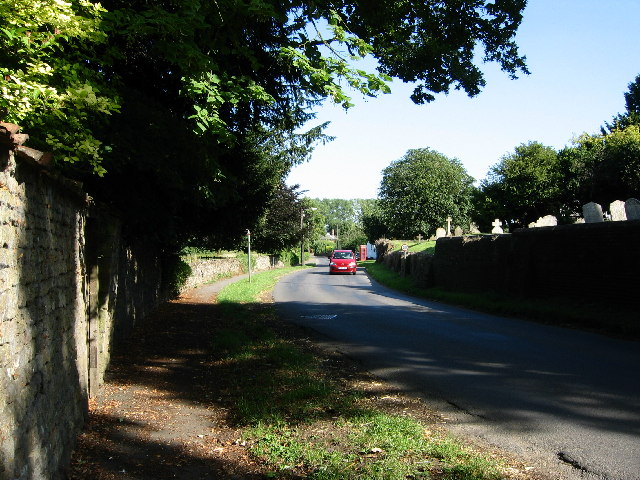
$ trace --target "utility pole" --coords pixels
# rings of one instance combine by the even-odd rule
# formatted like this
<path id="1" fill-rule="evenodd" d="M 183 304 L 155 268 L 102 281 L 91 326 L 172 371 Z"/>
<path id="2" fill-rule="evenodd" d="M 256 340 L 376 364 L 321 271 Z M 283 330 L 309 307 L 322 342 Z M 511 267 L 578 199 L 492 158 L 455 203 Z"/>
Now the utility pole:
<path id="1" fill-rule="evenodd" d="M 303 231 L 304 226 L 303 222 L 304 216 L 304 208 L 301 208 L 300 223 L 301 240 L 300 245 L 300 266 L 304 265 L 304 229 Z"/>

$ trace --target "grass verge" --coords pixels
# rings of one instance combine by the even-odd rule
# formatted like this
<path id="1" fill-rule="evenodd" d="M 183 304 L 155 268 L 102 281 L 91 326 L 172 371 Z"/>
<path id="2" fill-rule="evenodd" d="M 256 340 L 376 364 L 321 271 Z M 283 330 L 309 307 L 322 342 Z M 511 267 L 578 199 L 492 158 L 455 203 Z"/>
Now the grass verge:
<path id="1" fill-rule="evenodd" d="M 232 383 L 226 387 L 233 417 L 253 455 L 264 464 L 270 478 L 307 478 L 319 480 L 379 479 L 494 480 L 505 478 L 527 478 L 526 475 L 508 476 L 505 471 L 518 471 L 487 452 L 483 453 L 450 437 L 442 427 L 443 420 L 420 402 L 387 388 L 375 378 L 355 369 L 344 374 L 349 367 L 339 355 L 320 350 L 303 337 L 292 335 L 295 327 L 281 323 L 266 296 L 280 277 L 296 268 L 256 274 L 251 284 L 244 280 L 233 284 L 220 292 L 216 300 L 225 306 L 226 328 L 216 334 L 211 343 L 216 354 L 231 374 L 226 376 Z"/>
<path id="2" fill-rule="evenodd" d="M 393 246 L 393 250 L 400 250 L 402 246 L 406 244 L 409 252 L 424 252 L 433 254 L 435 252 L 436 240 L 423 240 L 419 241 L 415 240 L 410 241 L 406 240 L 388 240 Z"/>
<path id="3" fill-rule="evenodd" d="M 584 329 L 607 335 L 621 337 L 632 340 L 640 340 L 640 324 L 636 321 L 637 313 L 632 311 L 625 311 L 615 304 L 607 308 L 599 304 L 590 304 L 586 301 L 579 304 L 574 302 L 569 303 L 560 298 L 547 298 L 543 301 L 510 297 L 493 293 L 472 293 L 448 291 L 438 287 L 430 288 L 418 287 L 411 277 L 404 277 L 372 259 L 358 263 L 365 266 L 368 274 L 382 285 L 414 296 L 460 306 L 493 314 L 516 317 L 559 326 Z"/>

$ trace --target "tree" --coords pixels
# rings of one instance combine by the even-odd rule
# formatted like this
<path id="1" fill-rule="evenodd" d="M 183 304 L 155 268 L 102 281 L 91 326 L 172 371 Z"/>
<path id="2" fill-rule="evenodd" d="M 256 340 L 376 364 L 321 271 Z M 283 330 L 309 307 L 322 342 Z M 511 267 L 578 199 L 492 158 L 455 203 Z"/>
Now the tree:
<path id="1" fill-rule="evenodd" d="M 400 238 L 412 238 L 419 234 L 426 235 L 435 233 L 436 228 L 446 224 L 446 217 L 451 216 L 454 223 L 461 225 L 469 222 L 470 198 L 473 178 L 469 176 L 459 160 L 449 158 L 440 153 L 426 148 L 407 151 L 404 157 L 391 163 L 384 171 L 379 193 L 379 204 L 390 235 Z"/>
<path id="2" fill-rule="evenodd" d="M 557 153 L 552 147 L 545 146 L 538 142 L 530 142 L 516 147 L 514 152 L 503 156 L 499 163 L 491 167 L 488 178 L 481 182 L 480 189 L 474 196 L 475 213 L 474 220 L 484 225 L 491 219 L 496 217 L 504 220 L 512 227 L 522 227 L 544 215 L 562 215 L 566 213 L 563 208 L 561 179 L 562 175 Z"/>
<path id="3" fill-rule="evenodd" d="M 606 126 L 601 129 L 601 133 L 604 135 L 612 132 L 617 129 L 623 129 L 630 125 L 640 125 L 640 75 L 638 75 L 633 82 L 629 83 L 628 87 L 628 91 L 624 93 L 625 100 L 626 112 L 622 114 L 619 114 L 613 119 L 611 124 L 607 123 L 605 124 Z"/>
<path id="4" fill-rule="evenodd" d="M 358 214 L 355 200 L 339 199 L 315 199 L 314 203 L 317 207 L 320 214 L 324 216 L 326 224 L 327 232 L 333 230 L 346 228 L 347 224 L 354 224 L 357 222 Z"/>
<path id="5" fill-rule="evenodd" d="M 640 194 L 640 125 L 628 125 L 627 127 L 615 129 L 611 133 L 596 135 L 584 135 L 577 139 L 572 146 L 567 148 L 561 152 L 565 177 L 564 184 L 574 199 L 574 209 L 579 210 L 580 206 L 592 201 L 607 207 L 612 201 L 636 197 Z"/>
<path id="6" fill-rule="evenodd" d="M 297 186 L 289 187 L 282 182 L 267 203 L 265 211 L 254 228 L 253 232 L 253 241 L 256 251 L 272 254 L 276 254 L 299 245 L 301 237 L 300 217 L 304 207 L 303 200 Z"/>
<path id="7" fill-rule="evenodd" d="M 522 0 L 437 2 L 331 1 L 220 0 L 212 3 L 193 0 L 105 0 L 101 6 L 85 0 L 36 3 L 25 0 L 6 0 L 0 4 L 0 84 L 5 120 L 18 123 L 34 138 L 32 146 L 54 152 L 56 164 L 68 175 L 82 181 L 93 197 L 105 201 L 125 215 L 127 231 L 170 249 L 187 238 L 200 237 L 212 245 L 232 241 L 259 218 L 266 203 L 293 164 L 300 163 L 316 142 L 326 140 L 317 127 L 300 136 L 299 129 L 312 119 L 312 107 L 327 99 L 349 108 L 348 87 L 368 96 L 387 91 L 390 76 L 418 83 L 412 98 L 419 103 L 433 100 L 435 94 L 457 88 L 475 96 L 485 82 L 472 57 L 479 52 L 513 76 L 527 69 L 513 40 L 526 2 Z M 354 66 L 353 60 L 370 55 L 378 59 L 379 70 L 366 72 Z"/>
<path id="8" fill-rule="evenodd" d="M 385 223 L 382 211 L 379 204 L 379 200 L 375 199 L 376 200 L 370 200 L 363 204 L 360 217 L 363 231 L 367 239 L 367 241 L 373 244 L 378 239 L 388 235 L 388 230 Z"/>
<path id="9" fill-rule="evenodd" d="M 98 174 L 103 174 L 102 160 L 106 147 L 92 129 L 119 111 L 120 103 L 117 92 L 95 68 L 98 51 L 104 48 L 109 39 L 101 24 L 106 11 L 99 4 L 84 0 L 48 2 L 34 2 L 27 0 L 8 0 L 0 3 L 0 18 L 3 24 L 0 33 L 0 116 L 6 121 L 19 123 L 34 137 L 32 145 L 54 151 L 61 162 L 86 164 Z"/>

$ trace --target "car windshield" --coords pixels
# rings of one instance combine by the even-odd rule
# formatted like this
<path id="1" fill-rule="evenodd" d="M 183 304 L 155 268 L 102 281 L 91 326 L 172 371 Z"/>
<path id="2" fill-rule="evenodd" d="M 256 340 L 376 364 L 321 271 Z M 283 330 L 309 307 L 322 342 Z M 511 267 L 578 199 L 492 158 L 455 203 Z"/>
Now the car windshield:
<path id="1" fill-rule="evenodd" d="M 352 259 L 353 257 L 352 253 L 350 252 L 334 252 L 334 258 L 337 259 Z"/>

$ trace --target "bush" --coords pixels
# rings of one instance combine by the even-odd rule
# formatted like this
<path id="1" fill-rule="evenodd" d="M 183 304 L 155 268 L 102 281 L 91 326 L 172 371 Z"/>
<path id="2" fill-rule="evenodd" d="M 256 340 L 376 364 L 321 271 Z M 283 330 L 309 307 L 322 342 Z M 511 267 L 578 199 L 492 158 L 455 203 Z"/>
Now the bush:
<path id="1" fill-rule="evenodd" d="M 192 270 L 189 264 L 184 261 L 178 254 L 165 258 L 163 264 L 164 284 L 168 298 L 174 298 L 178 296 L 182 288 L 192 273 Z"/>
<path id="2" fill-rule="evenodd" d="M 282 250 L 277 256 L 279 260 L 283 262 L 285 266 L 294 266 L 300 263 L 299 260 L 299 251 L 291 250 Z"/>
<path id="3" fill-rule="evenodd" d="M 377 254 L 376 262 L 378 263 L 383 261 L 384 256 L 394 248 L 393 243 L 388 240 L 383 238 L 375 241 L 376 252 Z"/>

